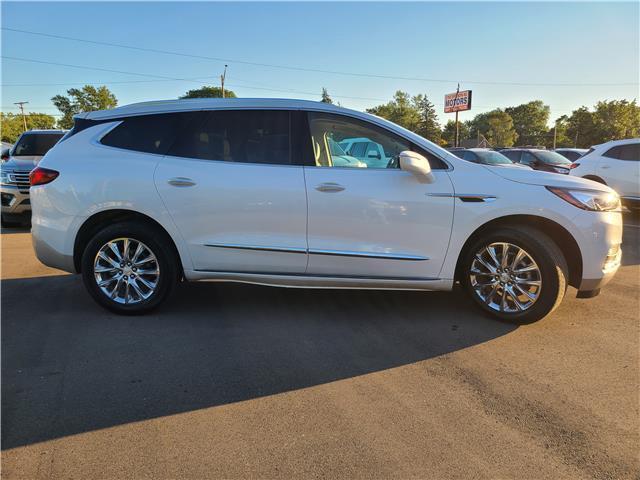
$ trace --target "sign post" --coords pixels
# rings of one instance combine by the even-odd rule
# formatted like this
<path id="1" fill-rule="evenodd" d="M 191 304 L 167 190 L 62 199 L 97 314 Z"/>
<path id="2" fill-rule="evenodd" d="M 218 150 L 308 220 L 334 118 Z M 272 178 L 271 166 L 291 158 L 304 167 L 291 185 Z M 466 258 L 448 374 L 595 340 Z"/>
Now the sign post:
<path id="1" fill-rule="evenodd" d="M 457 92 L 445 95 L 445 100 L 444 113 L 450 113 L 455 112 L 456 116 L 455 119 L 456 129 L 454 146 L 459 147 L 459 128 L 458 111 L 465 111 L 471 109 L 472 90 L 460 91 L 460 87 L 458 83 Z"/>

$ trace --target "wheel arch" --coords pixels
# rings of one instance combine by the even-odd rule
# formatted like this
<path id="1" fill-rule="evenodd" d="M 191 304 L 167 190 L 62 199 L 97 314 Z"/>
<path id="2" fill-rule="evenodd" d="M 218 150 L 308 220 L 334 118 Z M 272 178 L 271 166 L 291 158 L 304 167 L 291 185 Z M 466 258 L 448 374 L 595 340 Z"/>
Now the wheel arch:
<path id="1" fill-rule="evenodd" d="M 578 244 L 571 233 L 564 227 L 558 223 L 550 219 L 533 215 L 511 215 L 493 219 L 485 223 L 476 229 L 468 238 L 460 251 L 456 265 L 455 274 L 455 279 L 460 280 L 462 273 L 462 260 L 467 250 L 481 235 L 490 230 L 502 227 L 514 227 L 523 226 L 534 227 L 550 237 L 556 244 L 561 251 L 566 261 L 569 268 L 569 285 L 573 286 L 577 288 L 582 280 L 582 272 L 583 268 L 582 255 Z"/>
<path id="2" fill-rule="evenodd" d="M 127 220 L 132 220 L 144 223 L 157 230 L 160 234 L 164 235 L 172 247 L 180 270 L 180 276 L 183 277 L 183 268 L 179 251 L 172 237 L 164 227 L 158 222 L 149 216 L 136 211 L 123 209 L 111 209 L 98 212 L 87 218 L 77 232 L 74 243 L 73 256 L 73 260 L 75 271 L 81 273 L 81 260 L 84 249 L 92 237 L 105 225 Z"/>

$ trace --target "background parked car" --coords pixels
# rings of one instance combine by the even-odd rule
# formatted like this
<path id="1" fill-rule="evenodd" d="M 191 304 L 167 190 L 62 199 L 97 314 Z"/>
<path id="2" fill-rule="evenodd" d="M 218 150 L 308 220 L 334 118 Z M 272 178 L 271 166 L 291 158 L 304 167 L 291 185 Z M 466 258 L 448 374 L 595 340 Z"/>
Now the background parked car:
<path id="1" fill-rule="evenodd" d="M 479 148 L 472 148 L 470 149 L 455 149 L 450 151 L 452 153 L 460 158 L 471 162 L 476 163 L 494 166 L 501 166 L 523 168 L 531 169 L 530 167 L 512 162 L 511 160 L 499 152 L 494 150 Z"/>
<path id="2" fill-rule="evenodd" d="M 516 149 L 506 149 L 499 152 L 514 162 L 529 166 L 535 170 L 539 170 L 564 174 L 568 174 L 572 166 L 572 162 L 558 153 L 551 151 L 539 149 L 534 149 L 518 148 Z"/>
<path id="3" fill-rule="evenodd" d="M 62 130 L 31 130 L 22 134 L 8 153 L 8 158 L 3 162 L 0 177 L 1 217 L 3 227 L 30 221 L 31 207 L 29 195 L 29 174 L 47 152 L 65 135 L 66 131 Z"/>
<path id="4" fill-rule="evenodd" d="M 589 152 L 579 159 L 570 174 L 593 180 L 608 185 L 617 191 L 626 207 L 640 210 L 640 138 L 612 141 L 592 147 Z"/>
<path id="5" fill-rule="evenodd" d="M 587 153 L 589 149 L 567 148 L 558 148 L 554 150 L 554 151 L 562 155 L 569 160 L 573 162 Z"/>

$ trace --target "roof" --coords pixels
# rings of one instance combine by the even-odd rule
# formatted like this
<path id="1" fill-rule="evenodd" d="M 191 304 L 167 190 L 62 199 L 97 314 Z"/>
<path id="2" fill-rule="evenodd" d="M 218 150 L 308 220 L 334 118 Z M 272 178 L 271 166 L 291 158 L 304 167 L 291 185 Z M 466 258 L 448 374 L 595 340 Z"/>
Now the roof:
<path id="1" fill-rule="evenodd" d="M 632 139 L 611 140 L 607 142 L 601 143 L 603 144 L 594 145 L 593 147 L 611 146 L 622 145 L 631 144 L 640 142 L 640 138 L 630 138 Z"/>
<path id="2" fill-rule="evenodd" d="M 235 109 L 301 109 L 334 112 L 356 112 L 330 104 L 317 101 L 290 99 L 258 98 L 198 98 L 194 99 L 164 100 L 136 103 L 106 110 L 87 112 L 76 115 L 75 118 L 81 118 L 97 120 L 155 113 L 165 113 L 196 110 Z"/>
<path id="3" fill-rule="evenodd" d="M 67 133 L 67 130 L 59 129 L 31 129 L 26 131 L 22 134 L 44 133 L 59 133 L 63 134 Z"/>

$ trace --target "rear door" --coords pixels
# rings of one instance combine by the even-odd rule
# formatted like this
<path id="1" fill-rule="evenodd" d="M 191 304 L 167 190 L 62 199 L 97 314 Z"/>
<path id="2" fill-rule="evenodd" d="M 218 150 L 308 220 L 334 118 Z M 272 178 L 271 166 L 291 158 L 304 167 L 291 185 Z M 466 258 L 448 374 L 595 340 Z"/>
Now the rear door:
<path id="1" fill-rule="evenodd" d="M 307 273 L 313 275 L 342 276 L 374 278 L 425 279 L 438 277 L 447 249 L 452 226 L 454 203 L 452 184 L 445 169 L 447 164 L 434 157 L 430 157 L 435 179 L 431 184 L 420 183 L 412 174 L 399 169 L 398 154 L 404 150 L 417 149 L 410 142 L 385 129 L 348 116 L 311 112 L 309 116 L 312 161 L 305 168 L 308 202 L 308 236 L 309 262 Z M 366 138 L 368 143 L 375 143 L 387 160 L 382 164 L 364 157 L 365 162 L 356 167 L 336 166 L 332 158 L 330 143 L 339 143 L 346 138 Z"/>
<path id="2" fill-rule="evenodd" d="M 291 125 L 295 123 L 295 113 L 283 110 L 230 110 L 205 112 L 202 119 L 183 132 L 160 163 L 154 176 L 157 188 L 171 216 L 187 243 L 196 270 L 262 273 L 304 273 L 307 263 L 306 242 L 307 210 L 303 168 L 297 162 L 297 148 L 291 143 Z"/>
<path id="3" fill-rule="evenodd" d="M 598 164 L 599 175 L 604 178 L 608 185 L 615 189 L 622 196 L 640 196 L 640 143 L 630 143 L 613 147 L 605 152 L 602 156 Z"/>

